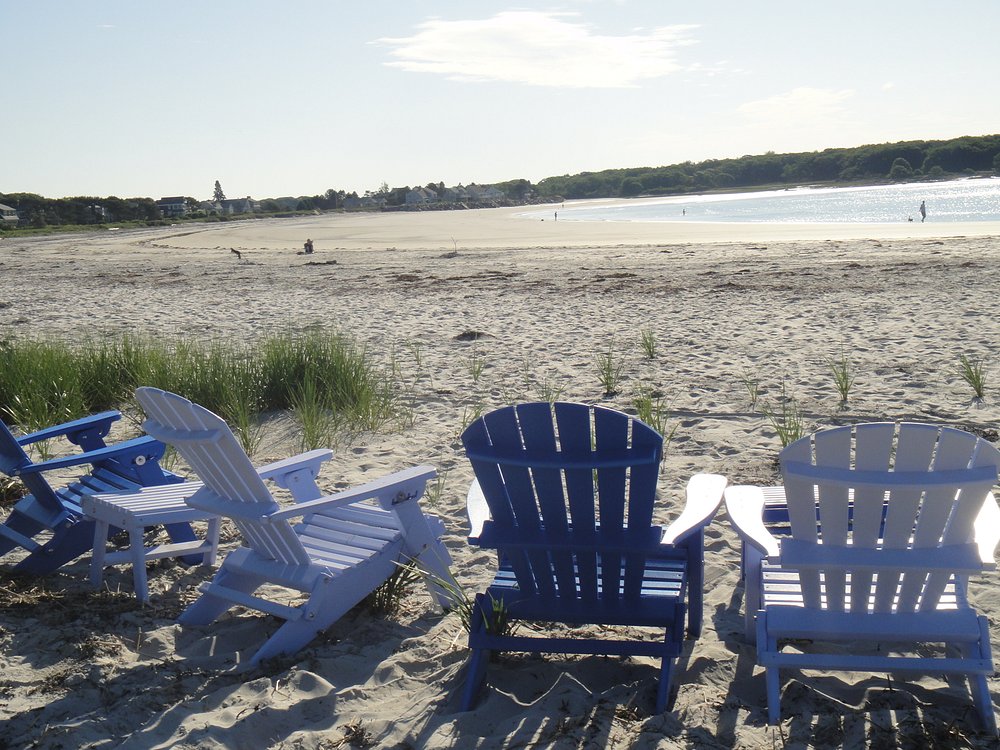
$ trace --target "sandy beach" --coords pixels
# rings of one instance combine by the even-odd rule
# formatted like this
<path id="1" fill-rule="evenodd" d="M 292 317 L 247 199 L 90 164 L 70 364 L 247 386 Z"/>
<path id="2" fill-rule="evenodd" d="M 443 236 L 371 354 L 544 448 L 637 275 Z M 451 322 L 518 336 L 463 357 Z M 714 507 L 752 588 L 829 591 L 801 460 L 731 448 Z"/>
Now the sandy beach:
<path id="1" fill-rule="evenodd" d="M 660 519 L 676 518 L 689 476 L 704 471 L 725 474 L 733 484 L 774 484 L 779 441 L 763 412 L 784 390 L 798 401 L 808 428 L 881 419 L 943 422 L 998 439 L 1000 401 L 988 384 L 986 403 L 976 403 L 958 372 L 959 355 L 982 358 L 995 373 L 1000 320 L 992 309 L 1000 282 L 1000 224 L 785 225 L 589 223 L 518 218 L 513 208 L 470 211 L 333 215 L 0 240 L 0 337 L 57 336 L 72 340 L 125 331 L 166 338 L 251 340 L 265 334 L 323 328 L 345 332 L 395 370 L 409 417 L 388 429 L 339 444 L 319 483 L 330 492 L 421 462 L 436 466 L 441 479 L 423 506 L 444 520 L 456 578 L 471 594 L 491 578 L 492 556 L 466 545 L 465 493 L 473 475 L 457 438 L 472 415 L 513 402 L 549 398 L 605 404 L 631 412 L 636 394 L 653 392 L 670 404 L 672 436 L 660 476 Z M 0 748 L 429 748 L 574 747 L 699 748 L 996 746 L 979 731 L 966 687 L 932 676 L 904 681 L 868 674 L 788 674 L 783 681 L 783 725 L 768 727 L 763 674 L 744 639 L 738 543 L 722 509 L 707 530 L 705 631 L 679 661 L 675 710 L 652 715 L 657 670 L 649 659 L 506 655 L 491 669 L 479 705 L 468 714 L 457 711 L 467 652 L 458 616 L 438 616 L 419 586 L 395 618 L 383 619 L 356 608 L 301 653 L 246 674 L 234 670 L 238 655 L 256 648 L 277 621 L 241 611 L 208 628 L 180 628 L 174 620 L 213 571 L 163 562 L 149 568 L 150 606 L 135 603 L 128 568 L 109 571 L 103 593 L 89 588 L 86 557 L 41 580 L 0 580 Z M 264 463 L 296 452 L 296 429 L 288 417 L 276 417 L 254 461 Z M 973 602 L 991 619 L 994 644 L 1000 644 L 1000 579 L 992 572 L 970 585 Z M 597 374 L 596 355 L 609 352 L 625 366 L 617 395 L 605 396 Z M 846 354 L 857 379 L 843 407 L 828 363 Z M 642 330 L 655 334 L 658 356 L 648 360 L 639 345 Z M 755 405 L 743 383 L 750 376 L 761 383 Z M 224 534 L 226 550 L 239 544 L 233 533 Z M 309 237 L 317 252 L 298 254 Z M 0 575 L 17 558 L 0 559 Z"/>

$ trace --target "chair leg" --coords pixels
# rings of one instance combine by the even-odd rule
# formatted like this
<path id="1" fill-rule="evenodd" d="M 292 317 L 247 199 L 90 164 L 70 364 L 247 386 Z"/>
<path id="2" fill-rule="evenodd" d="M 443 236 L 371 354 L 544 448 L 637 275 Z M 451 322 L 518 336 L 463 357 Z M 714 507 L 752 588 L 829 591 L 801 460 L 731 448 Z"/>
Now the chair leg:
<path id="1" fill-rule="evenodd" d="M 765 676 L 768 707 L 768 721 L 770 725 L 776 725 L 780 723 L 780 682 L 779 669 L 776 667 L 770 666 L 765 668 Z"/>
<path id="2" fill-rule="evenodd" d="M 196 626 L 209 624 L 232 607 L 233 603 L 225 598 L 206 592 L 184 610 L 178 618 L 179 624 Z M 212 583 L 247 594 L 251 594 L 261 585 L 267 582 L 263 577 L 227 569 L 224 562 L 222 567 L 215 575 Z"/>
<path id="3" fill-rule="evenodd" d="M 760 552 L 747 544 L 744 549 L 745 557 L 742 561 L 744 584 L 744 633 L 746 641 L 751 644 L 756 643 L 757 633 L 755 622 L 757 612 L 761 608 L 762 566 L 763 558 Z"/>
<path id="4" fill-rule="evenodd" d="M 129 537 L 129 548 L 133 571 L 134 592 L 138 600 L 144 604 L 149 603 L 148 584 L 147 580 L 145 550 L 143 536 L 144 528 L 140 526 L 130 526 L 126 529 Z"/>
<path id="5" fill-rule="evenodd" d="M 970 691 L 976 708 L 980 716 L 985 731 L 996 737 L 998 732 L 995 714 L 986 675 L 981 674 L 969 675 Z M 981 615 L 978 619 L 980 630 L 980 639 L 978 643 L 972 644 L 963 649 L 963 653 L 970 658 L 983 659 L 992 663 L 992 658 L 988 618 Z"/>
<path id="6" fill-rule="evenodd" d="M 287 621 L 260 647 L 247 664 L 248 668 L 256 667 L 261 661 L 286 654 L 296 653 L 311 642 L 323 628 L 317 625 L 316 621 L 303 618 L 295 621 Z"/>
<path id="7" fill-rule="evenodd" d="M 204 554 L 202 560 L 202 565 L 209 566 L 214 566 L 216 562 L 219 542 L 221 520 L 219 516 L 209 519 L 206 534 L 206 542 L 211 546 Z"/>
<path id="8" fill-rule="evenodd" d="M 765 679 L 768 708 L 768 722 L 772 725 L 780 724 L 780 675 L 778 666 L 765 663 Z M 756 639 L 758 650 L 758 664 L 762 655 L 772 655 L 777 653 L 777 640 L 767 634 L 767 626 L 766 611 L 761 611 L 758 615 L 756 625 L 757 630 Z"/>
<path id="9" fill-rule="evenodd" d="M 703 595 L 704 589 L 704 530 L 699 530 L 693 538 L 688 539 L 687 575 L 688 579 L 687 587 L 688 613 L 688 637 L 692 639 L 699 638 L 702 630 L 704 611 Z"/>
<path id="10" fill-rule="evenodd" d="M 54 530 L 54 536 L 44 545 L 31 553 L 14 567 L 15 572 L 36 575 L 45 575 L 53 572 L 63 565 L 93 549 L 94 520 L 82 518 L 67 528 L 65 527 Z"/>
<path id="11" fill-rule="evenodd" d="M 100 588 L 103 580 L 104 569 L 104 565 L 109 526 L 108 522 L 100 520 L 95 521 L 95 527 L 93 539 L 93 550 L 90 569 L 90 582 L 96 588 Z"/>
<path id="12" fill-rule="evenodd" d="M 985 731 L 995 737 L 998 733 L 996 719 L 986 676 L 979 674 L 970 676 L 969 681 L 974 704 L 978 712 Z"/>
<path id="13" fill-rule="evenodd" d="M 673 704 L 672 687 L 673 670 L 675 665 L 676 657 L 663 657 L 661 664 L 660 675 L 655 707 L 655 712 L 658 714 L 671 709 Z"/>
<path id="14" fill-rule="evenodd" d="M 308 601 L 301 606 L 306 614 L 300 619 L 286 622 L 272 635 L 254 655 L 248 665 L 255 666 L 262 660 L 284 654 L 292 654 L 307 646 L 318 634 L 331 626 L 361 601 L 374 587 L 353 587 L 346 585 L 329 585 L 329 579 L 321 579 L 316 585 Z M 350 573 L 346 573 L 341 578 L 342 583 Z M 388 572 L 383 578 L 388 577 Z"/>
<path id="15" fill-rule="evenodd" d="M 491 653 L 489 649 L 477 648 L 472 648 L 467 668 L 466 679 L 461 701 L 460 710 L 465 711 L 471 710 L 482 687 Z M 470 622 L 470 646 L 475 634 L 481 633 L 486 630 L 486 623 L 483 612 L 485 597 L 481 594 L 477 594 L 473 606 Z"/>
<path id="16" fill-rule="evenodd" d="M 16 505 L 15 505 L 4 525 L 19 535 L 31 538 L 31 537 L 48 527 L 19 511 Z M 0 535 L 0 556 L 20 546 L 17 541 Z"/>

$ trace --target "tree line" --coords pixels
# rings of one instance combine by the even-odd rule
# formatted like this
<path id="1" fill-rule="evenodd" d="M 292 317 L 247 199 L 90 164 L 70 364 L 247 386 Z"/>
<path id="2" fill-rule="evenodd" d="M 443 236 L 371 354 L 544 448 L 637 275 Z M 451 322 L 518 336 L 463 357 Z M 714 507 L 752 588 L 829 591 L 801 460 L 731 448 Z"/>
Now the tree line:
<path id="1" fill-rule="evenodd" d="M 629 197 L 817 183 L 867 183 L 892 182 L 1000 172 L 1000 134 L 931 141 L 907 141 L 850 148 L 834 148 L 816 152 L 753 155 L 652 167 L 614 169 L 545 178 L 535 185 L 523 178 L 492 184 L 512 201 Z M 108 221 L 158 223 L 163 220 L 155 201 L 149 198 L 83 197 L 52 199 L 29 193 L 0 193 L 0 203 L 16 208 L 23 224 L 34 227 L 99 224 Z M 349 198 L 358 198 L 357 193 L 330 189 L 318 195 L 267 199 L 260 201 L 261 212 L 270 213 L 342 209 Z M 384 181 L 377 190 L 364 193 L 388 207 L 403 206 L 409 186 L 390 188 Z M 442 192 L 445 184 L 429 182 L 426 187 Z M 218 181 L 215 185 L 215 199 L 225 196 Z M 193 197 L 184 199 L 193 208 L 199 205 Z"/>
<path id="2" fill-rule="evenodd" d="M 800 153 L 749 155 L 736 158 L 683 163 L 666 166 L 608 170 L 545 178 L 535 187 L 541 196 L 558 196 L 570 199 L 622 197 L 700 192 L 712 190 L 823 182 L 874 183 L 994 172 L 1000 175 L 1000 135 L 969 136 L 943 141 L 909 141 Z"/>
<path id="3" fill-rule="evenodd" d="M 95 197 L 47 198 L 31 193 L 0 193 L 0 203 L 17 209 L 22 225 L 39 228 L 50 226 L 99 224 L 106 221 L 127 222 L 157 222 L 162 218 L 154 199 L 149 198 L 130 198 L 124 199 L 113 196 L 102 198 Z"/>

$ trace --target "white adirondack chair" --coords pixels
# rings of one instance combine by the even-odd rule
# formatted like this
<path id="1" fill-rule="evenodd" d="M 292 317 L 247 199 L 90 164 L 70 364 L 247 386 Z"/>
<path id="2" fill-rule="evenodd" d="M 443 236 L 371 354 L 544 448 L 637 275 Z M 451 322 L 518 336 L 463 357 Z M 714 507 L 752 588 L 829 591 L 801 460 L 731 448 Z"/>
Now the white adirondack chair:
<path id="1" fill-rule="evenodd" d="M 824 430 L 790 444 L 780 455 L 786 506 L 774 489 L 734 485 L 725 491 L 728 515 L 744 542 L 748 611 L 755 602 L 757 662 L 765 667 L 770 723 L 779 722 L 779 668 L 953 674 L 967 676 L 974 702 L 988 732 L 997 733 L 987 679 L 994 672 L 987 618 L 978 614 L 967 601 L 968 576 L 994 567 L 993 553 L 1000 539 L 1000 510 L 991 492 L 1000 464 L 1000 453 L 992 444 L 960 430 L 924 424 L 870 423 Z M 916 655 L 916 644 L 941 643 L 948 649 L 945 656 Z M 811 641 L 805 652 L 783 650 L 787 639 Z M 852 648 L 822 651 L 822 642 L 852 643 Z M 893 644 L 876 652 L 861 647 L 866 643 Z"/>
<path id="2" fill-rule="evenodd" d="M 443 608 L 449 601 L 446 593 L 435 586 L 433 580 L 450 580 L 450 556 L 439 538 L 444 526 L 437 518 L 423 514 L 417 502 L 435 472 L 432 467 L 420 466 L 404 470 L 344 492 L 302 501 L 281 510 L 226 423 L 214 413 L 177 395 L 145 386 L 135 393 L 146 414 L 145 432 L 176 448 L 205 485 L 186 500 L 193 507 L 231 518 L 248 545 L 229 552 L 212 582 L 201 585 L 202 596 L 183 612 L 179 620 L 184 625 L 207 625 L 236 604 L 280 617 L 286 621 L 249 660 L 250 667 L 269 657 L 296 652 L 375 589 L 397 569 L 397 563 L 415 560 L 432 576 L 424 576 L 433 599 Z M 307 599 L 297 607 L 256 596 L 253 592 L 266 583 L 305 593 Z M 299 524 L 289 524 L 291 518 L 303 518 Z"/>

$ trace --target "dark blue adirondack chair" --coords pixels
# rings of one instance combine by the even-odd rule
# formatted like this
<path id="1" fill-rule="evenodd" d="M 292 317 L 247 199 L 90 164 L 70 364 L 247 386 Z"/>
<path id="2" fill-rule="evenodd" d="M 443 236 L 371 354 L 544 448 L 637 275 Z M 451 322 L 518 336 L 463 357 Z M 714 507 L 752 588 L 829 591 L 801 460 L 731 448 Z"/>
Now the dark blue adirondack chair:
<path id="1" fill-rule="evenodd" d="M 163 444 L 147 436 L 108 446 L 104 442 L 111 425 L 122 416 L 117 411 L 108 411 L 18 437 L 14 436 L 4 423 L 0 421 L 0 470 L 9 476 L 19 478 L 30 494 L 20 499 L 0 528 L 0 557 L 20 546 L 30 553 L 14 566 L 15 571 L 36 574 L 48 574 L 92 548 L 94 537 L 94 522 L 83 515 L 80 505 L 82 496 L 104 492 L 135 491 L 141 487 L 168 484 L 182 481 L 180 477 L 163 470 L 158 463 L 165 449 Z M 81 453 L 37 463 L 31 461 L 23 447 L 40 441 L 63 437 L 81 449 Z M 90 472 L 64 487 L 55 490 L 45 479 L 44 472 L 89 464 Z M 166 527 L 174 542 L 194 540 L 194 535 L 189 523 Z M 191 562 L 197 564 L 201 557 L 193 557 Z"/>
<path id="2" fill-rule="evenodd" d="M 498 573 L 485 593 L 476 595 L 469 644 L 472 651 L 461 710 L 471 709 L 484 678 L 491 651 L 511 651 L 648 656 L 662 659 L 655 710 L 664 711 L 671 696 L 671 670 L 683 647 L 685 624 L 691 637 L 699 636 L 702 622 L 703 531 L 720 505 L 726 479 L 717 475 L 698 475 L 689 482 L 687 502 L 681 515 L 666 529 L 652 523 L 663 437 L 641 421 L 612 409 L 569 403 L 530 403 L 503 408 L 481 417 L 461 436 L 476 477 L 469 494 L 470 544 L 498 550 Z M 498 633 L 494 622 L 495 602 L 511 623 L 520 620 L 557 623 L 665 627 L 663 641 L 528 637 Z"/>

